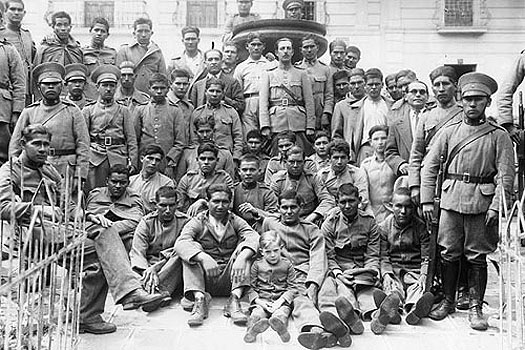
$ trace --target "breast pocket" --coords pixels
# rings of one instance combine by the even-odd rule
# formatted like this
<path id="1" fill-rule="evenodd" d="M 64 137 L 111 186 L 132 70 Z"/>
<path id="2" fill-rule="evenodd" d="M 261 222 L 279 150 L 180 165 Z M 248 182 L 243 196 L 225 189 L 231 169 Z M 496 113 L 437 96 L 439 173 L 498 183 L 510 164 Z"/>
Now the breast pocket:
<path id="1" fill-rule="evenodd" d="M 229 126 L 233 123 L 232 117 L 229 115 L 223 115 L 225 116 L 221 116 L 220 119 L 221 124 Z"/>
<path id="2" fill-rule="evenodd" d="M 327 79 L 325 76 L 316 76 L 315 78 L 314 76 L 313 93 L 314 94 L 320 94 L 324 92 L 325 86 Z"/>

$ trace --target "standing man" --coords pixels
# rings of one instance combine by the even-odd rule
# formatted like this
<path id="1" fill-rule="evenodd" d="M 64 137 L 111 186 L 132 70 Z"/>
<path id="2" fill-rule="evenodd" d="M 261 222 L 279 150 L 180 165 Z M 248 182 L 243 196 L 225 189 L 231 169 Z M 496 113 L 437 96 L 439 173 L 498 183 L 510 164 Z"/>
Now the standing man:
<path id="1" fill-rule="evenodd" d="M 6 11 L 5 9 L 4 27 L 0 28 L 0 41 L 6 41 L 12 44 L 16 49 L 20 55 L 24 64 L 24 72 L 26 79 L 26 90 L 25 105 L 32 103 L 32 79 L 31 74 L 33 67 L 32 63 L 36 52 L 36 47 L 29 30 L 22 27 L 22 21 L 26 14 L 25 5 L 22 0 L 9 0 L 5 2 Z"/>
<path id="2" fill-rule="evenodd" d="M 476 330 L 487 330 L 488 324 L 482 313 L 482 308 L 487 281 L 487 267 L 486 256 L 495 250 L 499 239 L 497 230 L 500 195 L 504 191 L 507 199 L 511 199 L 513 188 L 515 171 L 514 166 L 514 154 L 511 139 L 506 131 L 486 120 L 485 110 L 491 103 L 490 96 L 497 91 L 497 82 L 486 74 L 473 72 L 465 74 L 459 79 L 463 110 L 462 121 L 455 122 L 446 127 L 431 148 L 426 158 L 421 174 L 421 200 L 425 220 L 432 221 L 433 200 L 440 163 L 440 158 L 443 154 L 447 158 L 443 168 L 444 178 L 443 189 L 441 195 L 441 212 L 438 236 L 438 243 L 441 248 L 440 252 L 443 286 L 445 297 L 436 309 L 428 316 L 439 321 L 455 311 L 455 297 L 461 256 L 465 255 L 468 265 L 468 282 L 470 299 L 469 312 L 470 327 Z"/>
<path id="3" fill-rule="evenodd" d="M 84 63 L 88 70 L 88 77 L 90 77 L 94 70 L 101 64 L 116 64 L 116 57 L 117 53 L 114 48 L 105 46 L 105 41 L 109 35 L 109 22 L 104 18 L 98 17 L 93 19 L 91 26 L 89 31 L 91 35 L 91 40 L 88 45 L 83 47 L 84 57 Z M 91 81 L 87 81 L 86 96 L 91 99 L 97 99 L 97 93 L 96 86 Z"/>
<path id="4" fill-rule="evenodd" d="M 81 110 L 85 107 L 86 103 L 93 101 L 85 96 L 85 91 L 87 87 L 87 76 L 88 72 L 86 66 L 82 64 L 78 63 L 73 63 L 65 66 L 65 77 L 64 79 L 67 90 L 67 94 L 66 99 L 78 106 Z"/>
<path id="5" fill-rule="evenodd" d="M 121 76 L 120 83 L 117 88 L 115 95 L 115 101 L 119 102 L 127 106 L 131 113 L 133 114 L 136 107 L 140 105 L 144 105 L 148 103 L 151 97 L 146 93 L 135 88 L 134 84 L 136 79 L 135 68 L 135 64 L 130 61 L 125 61 L 119 64 Z"/>
<path id="6" fill-rule="evenodd" d="M 331 60 L 329 66 L 332 75 L 337 72 L 348 69 L 345 66 L 346 51 L 347 45 L 343 40 L 333 40 L 329 45 L 329 49 Z"/>
<path id="7" fill-rule="evenodd" d="M 191 80 L 190 83 L 190 88 L 197 80 L 202 79 L 205 75 L 206 67 L 205 69 L 204 55 L 198 47 L 200 40 L 200 31 L 198 27 L 188 26 L 181 29 L 182 41 L 184 45 L 185 49 L 182 55 L 171 59 L 168 66 L 168 71 L 170 74 L 173 70 L 178 69 L 186 70 L 190 75 Z"/>
<path id="8" fill-rule="evenodd" d="M 129 168 L 131 173 L 135 172 L 138 167 L 138 152 L 136 136 L 130 112 L 121 102 L 115 102 L 114 97 L 121 71 L 113 65 L 102 65 L 92 73 L 92 80 L 96 83 L 99 94 L 98 100 L 89 104 L 83 109 L 82 113 L 86 121 L 89 133 L 91 154 L 90 163 L 90 170 L 88 180 L 88 189 L 104 186 L 103 179 L 107 178 L 110 167 L 120 164 Z"/>
<path id="9" fill-rule="evenodd" d="M 237 0 L 238 13 L 232 15 L 225 21 L 223 40 L 225 42 L 231 39 L 233 30 L 235 26 L 252 21 L 256 21 L 261 19 L 260 15 L 255 13 L 251 13 L 251 9 L 253 5 L 253 0 Z"/>
<path id="10" fill-rule="evenodd" d="M 179 108 L 181 111 L 183 118 L 183 130 L 185 139 L 189 141 L 191 138 L 191 116 L 194 110 L 194 106 L 187 96 L 190 84 L 190 75 L 187 71 L 180 69 L 171 70 L 170 76 L 171 86 L 167 96 L 169 103 Z"/>
<path id="11" fill-rule="evenodd" d="M 360 60 L 361 56 L 361 52 L 359 48 L 355 46 L 348 46 L 346 49 L 345 66 L 347 70 L 350 70 L 355 69 L 357 64 Z"/>
<path id="12" fill-rule="evenodd" d="M 305 70 L 311 82 L 315 110 L 316 122 L 315 126 L 316 130 L 329 130 L 331 118 L 334 106 L 333 80 L 330 68 L 323 63 L 318 61 L 317 57 L 319 46 L 316 38 L 313 35 L 309 34 L 302 38 L 301 43 L 302 43 L 301 52 L 302 50 L 303 61 L 294 66 Z"/>
<path id="13" fill-rule="evenodd" d="M 306 137 L 313 137 L 315 130 L 315 107 L 312 90 L 311 83 L 306 72 L 293 66 L 291 60 L 294 52 L 291 39 L 281 38 L 275 43 L 275 53 L 279 62 L 277 66 L 264 73 L 261 80 L 259 100 L 259 120 L 262 134 L 267 138 L 271 138 L 279 132 L 290 130 L 296 133 L 298 139 L 298 143 L 305 151 L 308 156 L 313 152 L 310 142 Z M 278 154 L 273 146 L 272 155 Z"/>
<path id="14" fill-rule="evenodd" d="M 286 19 L 290 19 L 301 20 L 303 17 L 303 10 L 305 5 L 303 0 L 284 0 L 283 3 L 282 7 L 285 12 L 285 17 Z"/>
<path id="15" fill-rule="evenodd" d="M 336 72 L 332 74 L 334 89 L 334 103 L 336 104 L 341 101 L 345 99 L 350 90 L 350 79 L 348 71 L 344 70 Z M 364 79 L 363 84 L 364 86 Z M 335 114 L 335 109 L 334 112 Z"/>
<path id="16" fill-rule="evenodd" d="M 134 85 L 135 88 L 145 93 L 149 93 L 149 86 L 148 81 L 152 74 L 157 73 L 166 74 L 166 66 L 163 54 L 159 46 L 151 40 L 153 34 L 152 21 L 146 18 L 138 18 L 133 25 L 133 35 L 135 42 L 131 44 L 126 44 L 122 45 L 117 54 L 116 63 L 118 65 L 125 61 L 130 61 L 134 63 L 134 71 L 136 78 Z"/>
<path id="17" fill-rule="evenodd" d="M 221 69 L 222 69 L 222 73 L 230 77 L 233 77 L 233 74 L 236 67 L 237 66 L 238 52 L 237 44 L 232 41 L 228 41 L 223 44 L 223 48 L 222 50 L 224 57 L 223 63 Z"/>
<path id="18" fill-rule="evenodd" d="M 61 175 L 65 177 L 68 165 L 70 166 L 69 175 L 75 178 L 79 175 L 85 181 L 87 177 L 89 166 L 89 137 L 87 127 L 80 110 L 74 103 L 60 98 L 65 71 L 63 66 L 54 62 L 48 62 L 36 66 L 32 74 L 37 84 L 37 88 L 42 96 L 42 100 L 34 103 L 23 110 L 14 130 L 10 145 L 10 155 L 20 155 L 22 132 L 26 126 L 34 124 L 43 124 L 53 135 L 50 144 L 48 161 L 57 168 Z"/>

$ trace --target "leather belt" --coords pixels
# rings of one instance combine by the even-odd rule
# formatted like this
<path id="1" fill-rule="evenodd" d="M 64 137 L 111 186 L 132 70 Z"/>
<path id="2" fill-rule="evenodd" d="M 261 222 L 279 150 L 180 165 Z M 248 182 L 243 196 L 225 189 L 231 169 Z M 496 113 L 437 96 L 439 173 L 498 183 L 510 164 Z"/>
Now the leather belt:
<path id="1" fill-rule="evenodd" d="M 61 149 L 49 148 L 48 153 L 49 156 L 56 156 L 75 155 L 76 153 L 76 149 Z"/>
<path id="2" fill-rule="evenodd" d="M 254 92 L 252 93 L 247 93 L 243 94 L 243 97 L 246 98 L 254 97 L 259 96 L 259 93 L 258 92 Z"/>
<path id="3" fill-rule="evenodd" d="M 125 143 L 123 139 L 119 138 L 113 138 L 109 136 L 106 137 L 101 137 L 93 138 L 92 137 L 91 142 L 96 143 L 102 146 L 125 145 Z"/>
<path id="4" fill-rule="evenodd" d="M 297 104 L 293 99 L 285 98 L 281 98 L 283 99 L 275 100 L 271 100 L 270 103 L 270 107 L 279 106 L 284 106 L 282 107 L 291 106 L 298 106 L 296 105 L 304 106 L 304 104 Z"/>
<path id="5" fill-rule="evenodd" d="M 462 181 L 463 182 L 468 183 L 485 184 L 494 183 L 494 176 L 471 176 L 470 173 L 456 174 L 454 174 L 450 173 L 446 175 L 446 179 Z"/>

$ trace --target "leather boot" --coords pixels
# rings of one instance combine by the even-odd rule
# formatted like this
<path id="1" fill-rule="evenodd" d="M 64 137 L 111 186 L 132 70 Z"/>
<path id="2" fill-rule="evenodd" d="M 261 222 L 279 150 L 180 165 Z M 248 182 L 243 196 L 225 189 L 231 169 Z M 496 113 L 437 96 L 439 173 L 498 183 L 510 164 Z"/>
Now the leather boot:
<path id="1" fill-rule="evenodd" d="M 188 320 L 188 325 L 191 327 L 199 326 L 203 324 L 204 319 L 208 318 L 209 308 L 208 310 L 209 299 L 207 295 L 204 298 L 195 299 L 192 310 L 190 318 Z"/>
<path id="2" fill-rule="evenodd" d="M 468 262 L 464 256 L 462 256 L 461 261 L 460 271 L 458 283 L 458 297 L 456 307 L 459 310 L 468 310 L 469 306 L 468 279 Z"/>
<path id="3" fill-rule="evenodd" d="M 487 267 L 482 265 L 474 265 L 470 264 L 468 273 L 469 289 L 470 300 L 469 305 L 469 312 L 468 317 L 471 329 L 483 331 L 488 329 L 488 321 L 484 318 L 482 310 L 483 301 L 487 280 Z"/>
<path id="4" fill-rule="evenodd" d="M 455 299 L 458 276 L 459 275 L 460 263 L 459 261 L 452 262 L 444 260 L 441 260 L 441 272 L 443 285 L 443 289 L 445 297 L 440 303 L 438 307 L 429 314 L 429 318 L 436 320 L 440 320 L 444 319 L 447 315 L 455 312 Z"/>
<path id="5" fill-rule="evenodd" d="M 251 343 L 255 342 L 257 335 L 267 330 L 269 326 L 269 322 L 267 318 L 261 318 L 253 315 L 249 317 L 247 331 L 244 337 L 244 342 Z"/>
<path id="6" fill-rule="evenodd" d="M 225 317 L 231 317 L 234 324 L 239 325 L 245 325 L 249 319 L 246 315 L 242 310 L 239 299 L 236 295 L 231 294 L 229 299 L 224 307 L 223 313 Z"/>
<path id="7" fill-rule="evenodd" d="M 270 327 L 275 331 L 276 331 L 282 341 L 285 343 L 289 342 L 291 338 L 290 334 L 288 331 L 288 321 L 286 317 L 282 316 L 278 316 L 272 315 L 269 320 Z"/>

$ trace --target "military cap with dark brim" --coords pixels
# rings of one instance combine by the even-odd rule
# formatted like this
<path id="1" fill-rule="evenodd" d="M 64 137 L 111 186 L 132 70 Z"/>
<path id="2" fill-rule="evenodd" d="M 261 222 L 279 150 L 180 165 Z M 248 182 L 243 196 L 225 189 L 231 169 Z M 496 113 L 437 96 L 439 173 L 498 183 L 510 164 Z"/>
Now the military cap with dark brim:
<path id="1" fill-rule="evenodd" d="M 66 82 L 70 80 L 77 79 L 81 79 L 85 81 L 87 80 L 88 71 L 86 66 L 84 64 L 78 63 L 73 63 L 65 66 L 65 80 Z"/>
<path id="2" fill-rule="evenodd" d="M 121 74 L 134 74 L 135 65 L 133 62 L 129 61 L 123 61 L 119 66 Z"/>
<path id="3" fill-rule="evenodd" d="M 54 62 L 46 62 L 36 66 L 33 70 L 33 76 L 35 80 L 39 83 L 56 83 L 64 81 L 65 70 L 64 66 L 58 63 Z"/>
<path id="4" fill-rule="evenodd" d="M 487 75 L 483 73 L 475 72 L 471 72 L 465 74 L 461 76 L 458 83 L 461 93 L 461 97 L 476 96 L 485 96 L 489 97 L 497 91 L 498 87 L 497 83 L 494 79 Z"/>
<path id="5" fill-rule="evenodd" d="M 303 0 L 285 0 L 282 6 L 284 10 L 287 10 L 291 8 L 298 7 L 304 8 L 305 4 Z"/>
<path id="6" fill-rule="evenodd" d="M 112 82 L 117 83 L 121 76 L 121 72 L 117 67 L 113 65 L 106 64 L 98 67 L 94 70 L 91 76 L 92 81 L 97 84 L 104 82 Z"/>

